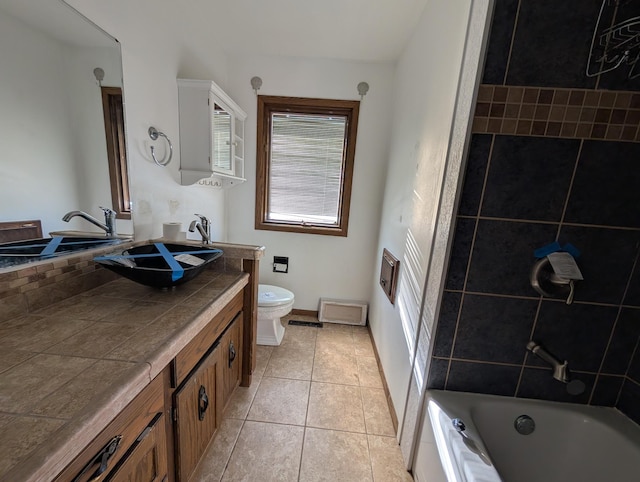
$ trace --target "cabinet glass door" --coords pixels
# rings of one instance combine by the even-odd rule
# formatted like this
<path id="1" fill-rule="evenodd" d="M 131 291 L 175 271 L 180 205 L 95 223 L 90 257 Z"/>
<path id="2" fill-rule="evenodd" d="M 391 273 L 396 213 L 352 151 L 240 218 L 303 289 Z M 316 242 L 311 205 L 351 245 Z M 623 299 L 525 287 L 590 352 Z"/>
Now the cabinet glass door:
<path id="1" fill-rule="evenodd" d="M 212 103 L 213 107 L 211 111 L 212 118 L 211 123 L 211 137 L 212 145 L 211 149 L 212 163 L 212 170 L 230 175 L 234 174 L 233 164 L 232 141 L 232 125 L 233 121 L 231 113 L 218 101 L 214 99 Z"/>

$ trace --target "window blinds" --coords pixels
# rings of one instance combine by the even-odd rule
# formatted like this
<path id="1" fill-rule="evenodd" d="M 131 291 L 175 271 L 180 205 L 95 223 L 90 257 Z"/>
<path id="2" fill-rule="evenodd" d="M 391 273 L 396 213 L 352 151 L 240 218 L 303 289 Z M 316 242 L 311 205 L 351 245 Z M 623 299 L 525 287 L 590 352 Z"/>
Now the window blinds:
<path id="1" fill-rule="evenodd" d="M 334 225 L 338 224 L 341 182 L 343 174 L 343 165 L 346 127 L 347 121 L 346 117 L 303 114 L 273 113 L 271 119 L 271 154 L 270 159 L 268 220 L 295 222 L 311 224 Z"/>

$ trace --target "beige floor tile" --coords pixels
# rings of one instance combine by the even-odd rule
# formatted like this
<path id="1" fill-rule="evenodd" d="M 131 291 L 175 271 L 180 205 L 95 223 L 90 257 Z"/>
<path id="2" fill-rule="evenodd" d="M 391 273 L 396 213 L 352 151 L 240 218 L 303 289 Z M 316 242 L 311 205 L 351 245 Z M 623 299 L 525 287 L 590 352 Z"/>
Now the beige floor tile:
<path id="1" fill-rule="evenodd" d="M 375 357 L 373 346 L 370 336 L 367 332 L 358 332 L 353 334 L 354 347 L 356 356 L 360 356 Z"/>
<path id="2" fill-rule="evenodd" d="M 373 357 L 357 357 L 358 375 L 361 387 L 382 388 L 383 386 L 382 379 L 378 367 L 377 360 Z"/>
<path id="3" fill-rule="evenodd" d="M 305 425 L 310 383 L 309 381 L 264 377 L 261 382 L 246 419 L 251 420 L 296 425 Z"/>
<path id="4" fill-rule="evenodd" d="M 388 436 L 395 436 L 395 432 L 389 411 L 389 409 L 385 395 L 384 390 L 380 389 L 361 387 L 366 430 L 368 434 Z"/>
<path id="5" fill-rule="evenodd" d="M 190 481 L 193 482 L 219 482 L 221 479 L 244 422 L 240 420 L 226 419 L 222 422 L 213 442 L 209 446 L 203 456 Z"/>
<path id="6" fill-rule="evenodd" d="M 253 373 L 253 378 L 259 378 L 263 376 L 267 365 L 272 353 L 274 346 L 266 346 L 258 345 L 256 352 L 256 367 Z"/>
<path id="7" fill-rule="evenodd" d="M 365 429 L 363 408 L 360 387 L 313 382 L 311 386 L 307 418 L 307 426 L 329 429 L 364 433 Z"/>
<path id="8" fill-rule="evenodd" d="M 304 380 L 311 380 L 314 352 L 304 347 L 295 347 L 279 346 L 273 350 L 265 371 L 264 376 L 286 378 Z"/>
<path id="9" fill-rule="evenodd" d="M 241 431 L 222 479 L 224 481 L 271 481 L 278 482 L 297 481 L 302 448 L 304 428 L 295 426 L 246 421 Z"/>
<path id="10" fill-rule="evenodd" d="M 316 341 L 316 353 L 322 353 L 330 355 L 345 355 L 354 356 L 355 354 L 353 339 L 350 333 L 332 332 L 325 332 L 319 332 Z"/>
<path id="11" fill-rule="evenodd" d="M 299 482 L 328 481 L 353 482 L 361 482 L 372 481 L 372 475 L 366 435 L 310 428 L 306 428 Z"/>
<path id="12" fill-rule="evenodd" d="M 223 418 L 225 418 L 245 420 L 255 396 L 261 382 L 262 378 L 252 379 L 252 383 L 250 387 L 244 387 L 238 386 L 235 390 L 228 402 L 223 415 Z"/>
<path id="13" fill-rule="evenodd" d="M 325 333 L 328 332 L 347 333 L 351 334 L 353 331 L 353 326 L 348 324 L 336 323 L 325 322 L 322 329 Z"/>
<path id="14" fill-rule="evenodd" d="M 329 354 L 322 352 L 315 353 L 312 377 L 313 381 L 359 386 L 358 369 L 358 365 L 355 356 L 336 354 Z"/>
<path id="15" fill-rule="evenodd" d="M 400 450 L 400 448 L 395 437 L 386 437 L 369 435 L 368 439 L 374 482 L 409 482 L 413 481 L 412 476 L 406 470 Z"/>
<path id="16" fill-rule="evenodd" d="M 281 345 L 299 345 L 313 348 L 315 344 L 318 329 L 313 327 L 298 326 L 285 324 L 285 333 Z"/>

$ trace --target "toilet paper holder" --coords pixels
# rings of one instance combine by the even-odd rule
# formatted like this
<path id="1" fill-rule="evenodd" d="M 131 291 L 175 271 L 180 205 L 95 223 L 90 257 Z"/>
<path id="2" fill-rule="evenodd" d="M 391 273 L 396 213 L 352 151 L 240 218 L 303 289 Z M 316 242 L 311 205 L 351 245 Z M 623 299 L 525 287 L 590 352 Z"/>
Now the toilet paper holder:
<path id="1" fill-rule="evenodd" d="M 552 244 L 536 250 L 535 254 L 538 259 L 533 266 L 530 275 L 530 284 L 542 296 L 554 298 L 565 298 L 567 305 L 573 302 L 575 291 L 575 282 L 583 279 L 582 275 L 574 258 L 580 254 L 576 248 L 568 244 L 562 249 L 556 242 Z"/>

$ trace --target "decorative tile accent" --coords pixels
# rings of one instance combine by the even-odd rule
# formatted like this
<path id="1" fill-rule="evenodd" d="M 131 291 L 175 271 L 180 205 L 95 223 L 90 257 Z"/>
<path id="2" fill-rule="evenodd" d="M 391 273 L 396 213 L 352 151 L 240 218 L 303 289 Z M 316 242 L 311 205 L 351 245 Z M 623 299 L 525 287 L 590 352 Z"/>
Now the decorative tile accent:
<path id="1" fill-rule="evenodd" d="M 613 92 L 588 89 L 575 89 L 543 88 L 481 84 L 479 91 L 473 125 L 473 133 L 510 134 L 525 136 L 536 136 L 640 142 L 640 93 L 620 91 Z"/>

